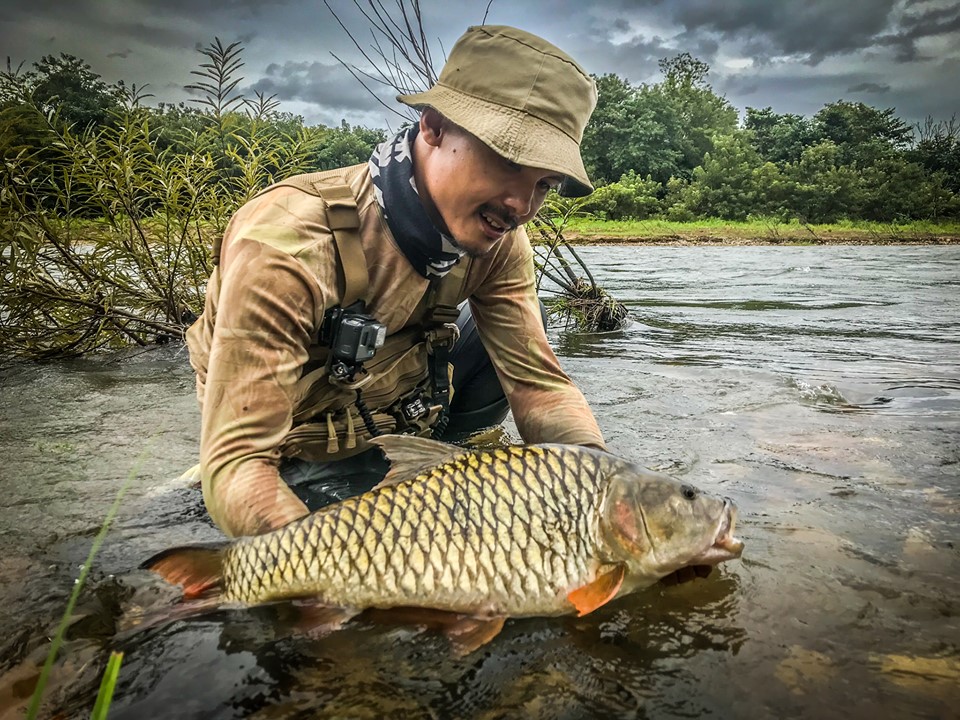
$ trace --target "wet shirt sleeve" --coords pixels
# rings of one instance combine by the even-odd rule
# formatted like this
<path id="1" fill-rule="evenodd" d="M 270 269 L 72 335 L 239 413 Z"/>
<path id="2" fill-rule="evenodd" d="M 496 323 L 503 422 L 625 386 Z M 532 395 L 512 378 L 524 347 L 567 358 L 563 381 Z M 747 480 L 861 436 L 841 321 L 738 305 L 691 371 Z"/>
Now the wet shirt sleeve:
<path id="1" fill-rule="evenodd" d="M 533 253 L 522 227 L 515 241 L 516 245 L 507 256 L 501 267 L 493 267 L 487 278 L 472 295 L 470 301 L 482 342 L 490 355 L 508 399 L 518 430 L 526 443 L 555 442 L 605 447 L 601 432 L 584 396 L 563 371 L 546 337 L 535 289 Z"/>
<path id="2" fill-rule="evenodd" d="M 304 266 L 293 255 L 240 235 L 231 244 L 229 266 L 222 269 L 219 306 L 211 343 L 202 411 L 201 440 L 201 474 L 205 503 L 214 522 L 229 536 L 257 534 L 280 526 L 307 513 L 306 507 L 279 476 L 279 446 L 292 425 L 298 380 L 324 308 L 323 291 Z"/>

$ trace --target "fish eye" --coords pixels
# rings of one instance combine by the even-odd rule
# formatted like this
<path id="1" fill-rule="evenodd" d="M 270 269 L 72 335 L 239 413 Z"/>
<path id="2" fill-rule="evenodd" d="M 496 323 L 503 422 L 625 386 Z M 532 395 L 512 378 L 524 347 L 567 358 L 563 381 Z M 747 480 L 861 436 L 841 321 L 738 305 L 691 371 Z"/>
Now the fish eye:
<path id="1" fill-rule="evenodd" d="M 697 497 L 698 493 L 697 489 L 692 486 L 688 485 L 681 485 L 681 493 L 684 498 L 691 501 Z"/>

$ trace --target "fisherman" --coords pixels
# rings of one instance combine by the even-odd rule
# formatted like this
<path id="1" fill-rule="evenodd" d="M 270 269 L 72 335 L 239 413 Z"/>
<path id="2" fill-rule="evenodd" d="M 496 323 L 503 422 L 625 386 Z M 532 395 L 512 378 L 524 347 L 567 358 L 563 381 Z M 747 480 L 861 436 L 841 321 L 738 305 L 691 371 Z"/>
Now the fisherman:
<path id="1" fill-rule="evenodd" d="M 279 527 L 322 506 L 368 490 L 381 479 L 389 466 L 369 438 L 389 432 L 448 439 L 500 423 L 510 409 L 525 443 L 551 442 L 604 447 L 603 437 L 585 399 L 562 370 L 546 338 L 542 310 L 535 292 L 533 253 L 524 228 L 552 189 L 567 197 L 592 193 L 578 147 L 597 98 L 595 83 L 573 59 L 547 41 L 519 29 L 502 26 L 470 27 L 454 46 L 436 84 L 424 93 L 397 96 L 399 101 L 420 111 L 419 121 L 376 148 L 367 164 L 293 177 L 269 187 L 236 212 L 217 247 L 203 315 L 186 333 L 201 407 L 200 473 L 205 504 L 214 522 L 229 536 L 259 534 Z"/>

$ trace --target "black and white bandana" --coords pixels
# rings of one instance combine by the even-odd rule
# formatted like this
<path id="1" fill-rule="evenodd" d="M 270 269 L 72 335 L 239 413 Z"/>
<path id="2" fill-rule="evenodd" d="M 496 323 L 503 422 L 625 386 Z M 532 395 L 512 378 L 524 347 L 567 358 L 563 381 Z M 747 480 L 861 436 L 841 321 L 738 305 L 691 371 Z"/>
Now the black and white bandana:
<path id="1" fill-rule="evenodd" d="M 450 238 L 437 230 L 420 201 L 413 174 L 412 147 L 419 128 L 415 125 L 409 129 L 402 130 L 394 137 L 376 147 L 369 161 L 369 165 L 376 197 L 389 227 L 402 252 L 417 271 L 426 278 L 441 277 L 450 271 L 464 253 L 454 245 Z"/>

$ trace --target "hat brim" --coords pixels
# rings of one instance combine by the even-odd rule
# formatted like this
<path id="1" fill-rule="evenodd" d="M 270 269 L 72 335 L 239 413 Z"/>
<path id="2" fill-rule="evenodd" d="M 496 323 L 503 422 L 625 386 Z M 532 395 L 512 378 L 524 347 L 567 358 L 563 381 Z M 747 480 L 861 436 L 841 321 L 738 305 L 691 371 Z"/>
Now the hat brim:
<path id="1" fill-rule="evenodd" d="M 437 83 L 426 92 L 397 96 L 398 101 L 418 109 L 429 106 L 435 109 L 454 123 L 478 138 L 501 156 L 520 165 L 544 169 L 561 174 L 565 177 L 558 191 L 560 195 L 567 197 L 579 197 L 591 194 L 594 189 L 588 177 L 581 158 L 579 144 L 575 139 L 555 126 L 529 113 L 487 101 Z"/>

